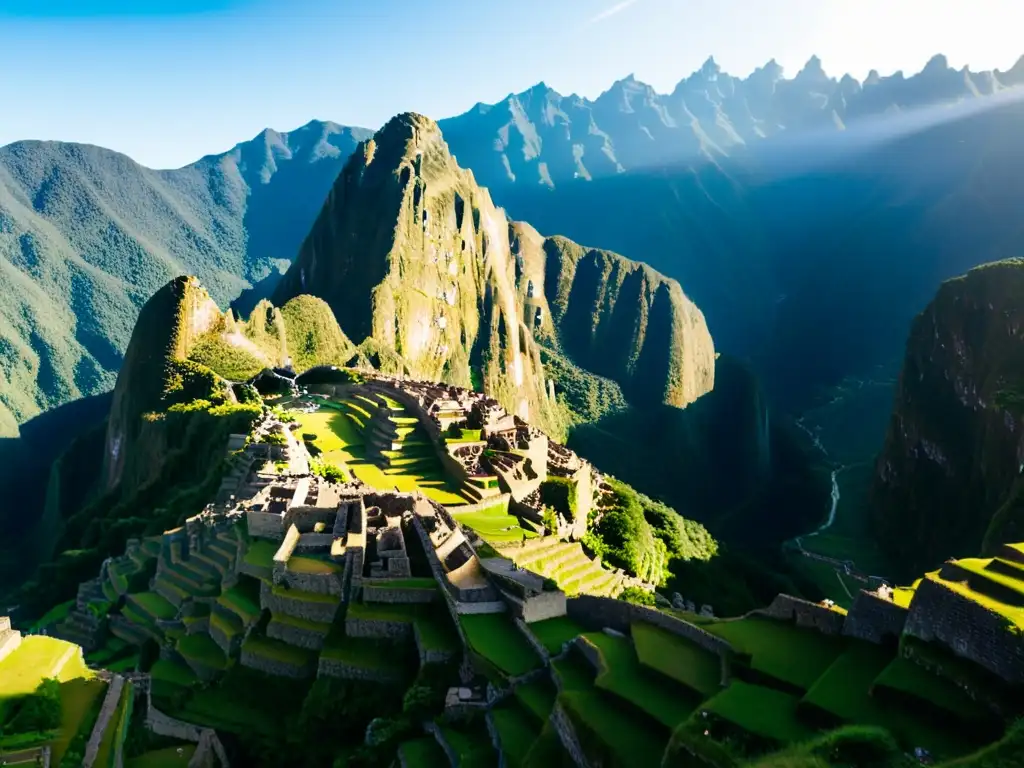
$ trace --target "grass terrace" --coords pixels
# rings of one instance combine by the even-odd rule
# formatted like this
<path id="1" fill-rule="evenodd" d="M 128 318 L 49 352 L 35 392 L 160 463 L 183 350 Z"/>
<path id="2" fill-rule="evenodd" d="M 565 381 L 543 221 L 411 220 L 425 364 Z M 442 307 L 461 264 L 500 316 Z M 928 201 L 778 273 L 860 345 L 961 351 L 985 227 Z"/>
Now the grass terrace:
<path id="1" fill-rule="evenodd" d="M 460 523 L 477 532 L 481 537 L 490 542 L 497 544 L 521 541 L 525 538 L 536 538 L 539 534 L 533 531 L 522 527 L 518 518 L 507 512 L 507 505 L 496 502 L 493 507 L 470 513 L 458 513 L 457 509 L 451 510 L 455 519 Z"/>
<path id="2" fill-rule="evenodd" d="M 678 687 L 662 676 L 644 669 L 641 665 L 629 639 L 598 632 L 584 635 L 585 639 L 598 648 L 605 667 L 596 677 L 595 683 L 598 688 L 609 692 L 638 708 L 669 729 L 673 729 L 690 715 L 700 702 L 701 697 L 697 694 Z"/>
<path id="3" fill-rule="evenodd" d="M 828 637 L 812 629 L 802 629 L 788 623 L 760 616 L 705 624 L 704 629 L 730 642 L 736 651 L 750 656 L 752 669 L 770 676 L 806 691 L 835 660 L 846 645 L 841 638 Z"/>
<path id="4" fill-rule="evenodd" d="M 491 741 L 486 729 L 481 725 L 477 727 L 467 726 L 453 726 L 443 725 L 441 729 L 442 735 L 457 755 L 459 768 L 492 768 L 496 763 L 497 758 Z"/>
<path id="5" fill-rule="evenodd" d="M 282 585 L 275 585 L 272 589 L 272 593 L 276 596 L 282 598 L 316 603 L 333 604 L 338 604 L 341 598 L 337 595 L 323 594 L 310 592 L 294 589 L 290 589 Z"/>
<path id="6" fill-rule="evenodd" d="M 269 579 L 273 566 L 273 558 L 279 548 L 280 545 L 273 542 L 261 539 L 253 539 L 249 543 L 244 559 L 244 564 L 260 569 L 265 569 Z"/>
<path id="7" fill-rule="evenodd" d="M 875 696 L 885 695 L 884 689 L 895 692 L 899 698 L 905 702 L 917 700 L 923 702 L 929 707 L 936 708 L 965 723 L 982 721 L 991 716 L 986 708 L 974 700 L 953 682 L 930 672 L 913 661 L 902 657 L 898 657 L 893 659 L 874 680 Z"/>
<path id="8" fill-rule="evenodd" d="M 270 638 L 251 634 L 242 645 L 242 653 L 249 653 L 296 667 L 306 667 L 312 665 L 316 658 L 316 652 L 294 646 L 287 643 Z"/>
<path id="9" fill-rule="evenodd" d="M 637 655 L 642 665 L 671 679 L 704 696 L 715 695 L 721 688 L 721 663 L 719 657 L 691 641 L 650 624 L 639 622 L 632 625 L 631 632 Z"/>
<path id="10" fill-rule="evenodd" d="M 584 633 L 585 629 L 567 616 L 563 616 L 532 623 L 528 625 L 530 631 L 552 655 L 559 654 L 565 642 L 571 641 L 577 636 Z"/>
<path id="11" fill-rule="evenodd" d="M 154 620 L 169 620 L 175 617 L 178 609 L 162 596 L 155 592 L 141 592 L 129 596 L 129 600 L 145 612 L 148 616 Z"/>
<path id="12" fill-rule="evenodd" d="M 78 646 L 55 638 L 35 635 L 25 637 L 20 646 L 0 663 L 0 724 L 4 721 L 15 700 L 33 693 L 44 678 L 55 677 L 63 684 L 77 679 L 90 680 L 93 676 L 80 656 Z"/>
<path id="13" fill-rule="evenodd" d="M 31 628 L 31 632 L 38 634 L 41 630 L 57 624 L 65 620 L 75 606 L 76 600 L 70 600 L 51 609 L 38 620 Z"/>
<path id="14" fill-rule="evenodd" d="M 148 752 L 144 754 L 130 759 L 126 761 L 126 768 L 186 768 L 195 752 L 197 744 L 183 743 L 180 747 L 174 746 Z"/>
<path id="15" fill-rule="evenodd" d="M 523 766 L 532 745 L 540 735 L 542 724 L 514 700 L 509 700 L 494 708 L 491 715 L 498 734 L 502 751 L 511 766 Z"/>
<path id="16" fill-rule="evenodd" d="M 330 560 L 323 558 L 301 555 L 290 557 L 287 562 L 287 568 L 295 573 L 319 575 L 330 575 L 340 573 L 344 567 Z"/>
<path id="17" fill-rule="evenodd" d="M 398 466 L 384 470 L 373 461 L 363 433 L 376 406 L 371 399 L 354 397 L 343 401 L 339 404 L 326 403 L 315 413 L 292 413 L 288 415 L 301 424 L 300 433 L 316 434 L 313 444 L 321 453 L 319 458 L 343 468 L 369 486 L 380 489 L 407 492 L 420 490 L 438 503 L 449 505 L 465 504 L 466 500 L 456 485 L 447 479 L 438 461 L 417 463 L 408 469 Z M 393 419 L 412 418 L 396 416 Z"/>
<path id="18" fill-rule="evenodd" d="M 734 680 L 728 687 L 703 704 L 699 710 L 713 713 L 745 731 L 767 740 L 784 744 L 800 742 L 813 736 L 815 731 L 800 720 L 796 714 L 800 698 L 774 689 Z M 699 711 L 693 717 L 700 717 Z"/>
<path id="19" fill-rule="evenodd" d="M 460 623 L 473 650 L 508 676 L 515 677 L 535 669 L 541 665 L 541 660 L 530 644 L 517 628 L 507 613 L 496 614 L 472 614 L 460 616 Z"/>
<path id="20" fill-rule="evenodd" d="M 399 749 L 403 764 L 409 768 L 432 768 L 447 764 L 447 757 L 435 739 L 430 735 L 410 741 L 404 742 Z"/>
<path id="21" fill-rule="evenodd" d="M 339 661 L 355 667 L 381 672 L 391 672 L 395 666 L 395 653 L 392 645 L 373 638 L 355 638 L 342 635 L 336 637 L 332 636 L 327 640 L 321 653 L 321 657 Z"/>
<path id="22" fill-rule="evenodd" d="M 602 760 L 603 763 L 620 765 L 626 768 L 648 768 L 659 765 L 669 736 L 665 729 L 652 720 L 620 705 L 595 691 L 564 691 L 559 697 L 560 702 L 575 726 L 585 752 L 593 760 L 595 756 L 611 756 L 612 760 Z"/>
<path id="23" fill-rule="evenodd" d="M 546 720 L 550 714 L 557 694 L 553 684 L 548 676 L 542 676 L 530 682 L 516 686 L 514 690 L 515 697 L 526 710 L 531 713 L 542 722 Z"/>
<path id="24" fill-rule="evenodd" d="M 217 603 L 236 614 L 246 623 L 250 623 L 258 619 L 261 611 L 259 592 L 259 582 L 248 578 L 242 577 L 237 585 L 226 591 L 217 599 Z"/>
<path id="25" fill-rule="evenodd" d="M 185 658 L 196 662 L 205 667 L 217 670 L 224 670 L 227 666 L 227 661 L 222 650 L 208 634 L 197 634 L 193 635 L 187 635 L 179 639 L 176 644 L 177 651 Z"/>

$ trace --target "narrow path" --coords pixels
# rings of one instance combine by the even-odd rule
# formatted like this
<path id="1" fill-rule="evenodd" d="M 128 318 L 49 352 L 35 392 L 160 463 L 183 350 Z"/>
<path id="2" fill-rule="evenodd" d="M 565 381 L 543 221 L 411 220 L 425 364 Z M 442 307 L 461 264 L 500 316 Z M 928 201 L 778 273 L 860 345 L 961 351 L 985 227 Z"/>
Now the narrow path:
<path id="1" fill-rule="evenodd" d="M 65 653 L 54 665 L 48 677 L 53 678 L 58 678 L 64 667 L 79 650 L 78 646 L 71 646 Z"/>

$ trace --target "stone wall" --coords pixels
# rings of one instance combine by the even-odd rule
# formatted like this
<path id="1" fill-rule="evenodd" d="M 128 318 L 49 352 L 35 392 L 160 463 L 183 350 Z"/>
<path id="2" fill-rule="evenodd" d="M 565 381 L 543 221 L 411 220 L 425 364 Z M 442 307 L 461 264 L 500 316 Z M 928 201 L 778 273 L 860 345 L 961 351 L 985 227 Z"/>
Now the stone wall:
<path id="1" fill-rule="evenodd" d="M 292 589 L 318 594 L 329 595 L 335 595 L 340 598 L 343 593 L 342 572 L 322 574 L 299 572 L 286 568 L 282 578 L 282 583 Z"/>
<path id="2" fill-rule="evenodd" d="M 334 539 L 333 533 L 301 533 L 296 552 L 303 553 L 328 551 L 333 543 Z"/>
<path id="3" fill-rule="evenodd" d="M 271 658 L 243 649 L 240 658 L 240 662 L 243 666 L 271 675 L 296 679 L 304 679 L 314 676 L 315 668 L 311 665 L 294 665 L 275 658 Z"/>
<path id="4" fill-rule="evenodd" d="M 567 611 L 567 599 L 565 593 L 560 590 L 545 590 L 539 594 L 523 598 L 503 592 L 502 596 L 507 604 L 512 615 L 526 622 L 527 624 L 557 617 L 565 616 Z"/>
<path id="5" fill-rule="evenodd" d="M 83 768 L 90 768 L 94 765 L 106 730 L 113 725 L 111 721 L 118 707 L 126 682 L 125 678 L 119 675 L 114 675 L 108 687 L 98 716 L 86 746 L 85 755 L 83 761 Z"/>
<path id="6" fill-rule="evenodd" d="M 492 711 L 488 710 L 485 714 L 485 722 L 491 742 L 497 756 L 497 768 L 507 768 L 508 761 L 503 750 L 499 732 L 495 724 Z"/>
<path id="7" fill-rule="evenodd" d="M 550 658 L 550 654 L 546 647 L 537 639 L 529 629 L 526 623 L 520 617 L 512 617 L 516 626 L 536 652 L 546 662 Z"/>
<path id="8" fill-rule="evenodd" d="M 941 643 L 957 655 L 979 664 L 1012 685 L 1024 684 L 1024 635 L 1014 632 L 1006 619 L 977 602 L 950 589 L 938 582 L 926 577 L 918 587 L 910 607 L 904 629 L 905 634 L 927 641 Z"/>
<path id="9" fill-rule="evenodd" d="M 266 633 L 268 637 L 279 640 L 294 646 L 311 650 L 322 650 L 328 630 L 321 632 L 308 628 L 298 626 L 284 622 L 273 620 L 267 626 Z"/>
<path id="10" fill-rule="evenodd" d="M 606 669 L 603 659 L 597 646 L 587 638 L 582 636 L 578 636 L 571 641 L 591 668 L 595 675 L 601 675 Z"/>
<path id="11" fill-rule="evenodd" d="M 813 629 L 830 636 L 842 634 L 846 616 L 825 606 L 783 594 L 778 594 L 768 607 L 749 612 L 747 616 L 760 616 L 785 621 L 794 621 L 798 627 Z"/>
<path id="12" fill-rule="evenodd" d="M 585 754 L 572 722 L 560 703 L 556 701 L 550 716 L 550 722 L 558 735 L 563 747 L 578 768 L 590 768 L 591 765 Z"/>
<path id="13" fill-rule="evenodd" d="M 287 567 L 287 561 L 292 555 L 299 541 L 300 534 L 297 526 L 291 525 L 288 529 L 279 548 L 273 557 L 273 583 L 277 585 L 284 584 Z"/>
<path id="14" fill-rule="evenodd" d="M 330 623 L 334 620 L 338 607 L 338 603 L 307 600 L 289 597 L 285 594 L 288 590 L 283 590 L 276 595 L 268 583 L 262 581 L 261 588 L 261 607 L 276 613 L 280 612 L 293 617 L 321 623 Z"/>
<path id="15" fill-rule="evenodd" d="M 421 665 L 440 663 L 444 663 L 454 658 L 458 653 L 446 650 L 434 650 L 425 648 L 420 636 L 419 625 L 414 623 L 413 626 L 413 633 Z"/>
<path id="16" fill-rule="evenodd" d="M 364 602 L 399 604 L 423 604 L 435 602 L 439 599 L 438 589 L 393 587 L 373 584 L 364 582 L 362 589 L 362 598 Z"/>
<path id="17" fill-rule="evenodd" d="M 473 504 L 465 505 L 460 505 L 456 508 L 459 514 L 467 513 L 482 512 L 500 508 L 503 514 L 508 511 L 512 498 L 511 493 L 504 493 L 499 495 L 486 498 Z"/>
<path id="18" fill-rule="evenodd" d="M 386 683 L 399 680 L 401 676 L 398 666 L 390 669 L 371 669 L 350 664 L 344 661 L 320 655 L 317 677 L 331 677 L 349 680 L 359 680 Z"/>
<path id="19" fill-rule="evenodd" d="M 843 634 L 878 644 L 888 641 L 897 642 L 902 634 L 908 615 L 908 609 L 900 606 L 873 593 L 861 590 L 856 597 L 843 625 Z"/>
<path id="20" fill-rule="evenodd" d="M 688 622 L 657 610 L 610 598 L 583 595 L 567 600 L 567 616 L 590 630 L 598 630 L 608 627 L 627 634 L 633 621 L 643 621 L 689 640 L 718 656 L 720 660 L 721 686 L 727 686 L 731 678 L 731 661 L 734 651 L 728 642 Z"/>
<path id="21" fill-rule="evenodd" d="M 265 512 L 248 510 L 246 514 L 246 524 L 250 537 L 269 539 L 279 541 L 283 539 L 285 531 L 284 520 L 282 516 Z"/>
<path id="22" fill-rule="evenodd" d="M 326 530 L 332 530 L 337 513 L 335 508 L 296 506 L 288 509 L 284 515 L 283 524 L 286 530 L 293 525 L 297 527 L 300 533 L 304 534 L 313 533 L 316 523 L 323 523 Z"/>
<path id="23" fill-rule="evenodd" d="M 22 636 L 20 632 L 11 628 L 9 617 L 0 617 L 0 661 L 1 661 L 15 651 L 20 645 L 22 641 Z"/>
<path id="24" fill-rule="evenodd" d="M 346 617 L 345 626 L 346 635 L 352 637 L 386 639 L 410 639 L 413 634 L 413 623 L 409 621 L 394 621 L 378 619 L 363 619 Z"/>
<path id="25" fill-rule="evenodd" d="M 147 695 L 148 703 L 146 715 L 146 724 L 149 730 L 158 735 L 190 742 L 196 743 L 201 739 L 202 729 L 195 725 L 172 717 L 164 713 L 153 706 L 151 696 Z"/>

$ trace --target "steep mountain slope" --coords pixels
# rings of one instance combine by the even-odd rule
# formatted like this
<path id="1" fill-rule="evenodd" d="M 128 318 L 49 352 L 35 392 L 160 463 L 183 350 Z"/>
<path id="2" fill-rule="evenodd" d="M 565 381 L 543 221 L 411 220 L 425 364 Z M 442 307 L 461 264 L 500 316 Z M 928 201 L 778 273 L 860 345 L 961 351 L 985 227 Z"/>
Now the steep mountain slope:
<path id="1" fill-rule="evenodd" d="M 566 426 L 547 390 L 539 342 L 561 349 L 583 367 L 615 380 L 631 395 L 683 407 L 713 386 L 714 348 L 702 316 L 675 282 L 612 253 L 585 249 L 562 238 L 546 239 L 526 224 L 510 224 L 472 175 L 457 166 L 436 123 L 408 113 L 395 118 L 359 148 L 341 174 L 296 261 L 276 289 L 275 304 L 307 291 L 323 298 L 331 306 L 343 330 L 354 340 L 368 339 L 404 358 L 413 376 L 471 386 L 473 371 L 481 371 L 483 387 L 516 413 L 560 435 Z"/>
<path id="2" fill-rule="evenodd" d="M 186 169 L 153 172 L 122 155 L 96 147 L 52 142 L 21 142 L 0 148 L 0 290 L 6 298 L 0 307 L 0 434 L 17 434 L 17 424 L 42 409 L 111 387 L 140 307 L 165 281 L 184 272 L 200 275 L 218 302 L 227 303 L 251 283 L 265 279 L 293 257 L 342 163 L 366 132 L 326 123 L 312 123 L 288 135 L 268 131 L 222 155 L 207 157 Z"/>
<path id="3" fill-rule="evenodd" d="M 1024 536 L 1024 483 L 1021 479 L 1024 453 L 1024 342 L 1019 338 L 1024 322 L 1024 260 L 1015 259 L 982 266 L 943 284 L 929 307 L 914 320 L 886 441 L 877 465 L 872 494 L 874 521 L 880 545 L 910 572 L 948 558 L 992 551 L 1000 544 Z"/>
<path id="4" fill-rule="evenodd" d="M 542 82 L 493 105 L 480 104 L 461 115 L 440 122 L 460 163 L 473 169 L 481 183 L 495 190 L 510 184 L 555 187 L 576 179 L 586 179 L 680 162 L 717 160 L 783 132 L 814 130 L 841 131 L 863 119 L 936 103 L 975 99 L 1024 82 L 1024 59 L 1008 72 L 953 70 L 943 55 L 933 57 L 920 73 L 906 78 L 901 71 L 884 78 L 874 72 L 862 83 L 848 75 L 840 79 L 827 76 L 819 59 L 813 56 L 792 79 L 784 79 L 782 67 L 772 60 L 743 79 L 728 75 L 711 58 L 697 71 L 680 81 L 670 94 L 661 94 L 632 75 L 618 81 L 594 100 L 559 93 Z"/>

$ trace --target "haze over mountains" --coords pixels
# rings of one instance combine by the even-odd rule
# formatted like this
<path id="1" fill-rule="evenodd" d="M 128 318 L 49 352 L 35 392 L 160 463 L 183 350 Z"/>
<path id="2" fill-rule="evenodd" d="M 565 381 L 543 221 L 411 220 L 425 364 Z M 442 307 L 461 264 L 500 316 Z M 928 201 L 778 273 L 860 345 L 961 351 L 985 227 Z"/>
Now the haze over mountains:
<path id="1" fill-rule="evenodd" d="M 927 151 L 915 151 L 915 135 L 903 139 L 906 165 L 896 187 L 856 186 L 858 197 L 849 205 L 846 187 L 824 194 L 796 179 L 780 186 L 758 175 L 764 153 L 749 152 L 751 145 L 776 146 L 762 139 L 819 126 L 853 135 L 859 118 L 897 113 L 937 102 L 979 100 L 1024 82 L 1024 59 L 1007 72 L 954 71 L 938 56 L 914 77 L 827 78 L 816 58 L 789 81 L 771 62 L 745 79 L 732 78 L 710 62 L 664 96 L 631 77 L 618 82 L 594 101 L 560 95 L 542 84 L 490 107 L 482 106 L 439 123 L 454 154 L 514 217 L 533 222 L 541 231 L 616 250 L 677 278 L 706 315 L 718 347 L 744 356 L 770 358 L 804 348 L 809 308 L 792 299 L 813 269 L 823 269 L 844 254 L 856 265 L 868 243 L 846 241 L 837 252 L 833 238 L 861 216 L 897 216 L 892 226 L 903 233 L 917 232 L 923 216 L 937 240 L 948 244 L 943 216 L 925 211 L 913 195 L 979 202 L 975 192 L 1012 177 L 1012 169 L 987 140 L 996 125 L 1017 119 L 1010 107 L 976 115 L 959 138 L 932 129 Z M 43 409 L 111 388 L 140 305 L 159 287 L 178 274 L 197 274 L 223 307 L 251 284 L 259 287 L 241 302 L 249 307 L 272 290 L 276 278 L 297 253 L 346 158 L 371 131 L 315 121 L 286 135 L 269 130 L 227 152 L 171 172 L 146 169 L 122 155 L 95 147 L 54 142 L 19 142 L 0 149 L 0 290 L 10 297 L 0 309 L 0 434 L 16 434 L 17 425 Z M 917 312 L 940 277 L 961 271 L 972 263 L 938 266 L 919 282 Z M 941 147 L 962 138 L 989 160 L 980 177 L 969 151 L 953 157 Z M 979 250 L 993 259 L 1015 245 L 1007 231 Z M 847 372 L 842 364 L 812 380 L 823 383 Z M 999 212 L 985 208 L 976 215 L 1012 226 Z M 903 202 L 905 216 L 886 205 L 895 197 Z M 880 148 L 875 160 L 883 165 L 892 158 Z M 978 248 L 960 258 L 977 259 Z"/>

